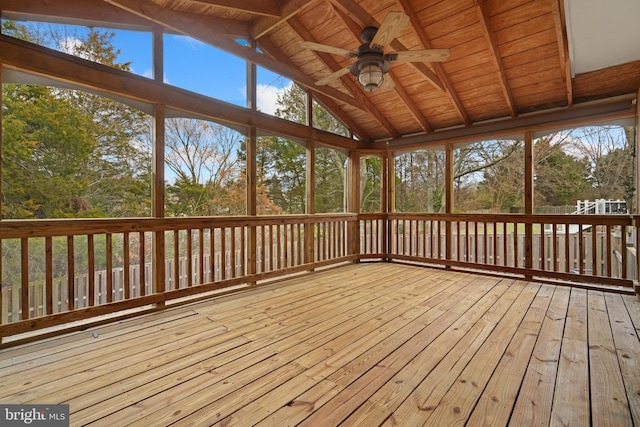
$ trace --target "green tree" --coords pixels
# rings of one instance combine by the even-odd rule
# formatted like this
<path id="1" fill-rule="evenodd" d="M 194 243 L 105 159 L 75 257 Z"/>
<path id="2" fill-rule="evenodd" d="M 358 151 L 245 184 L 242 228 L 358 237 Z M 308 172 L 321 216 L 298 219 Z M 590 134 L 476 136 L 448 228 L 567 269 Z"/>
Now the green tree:
<path id="1" fill-rule="evenodd" d="M 90 184 L 88 177 L 90 160 L 96 144 L 93 134 L 93 121 L 70 105 L 66 99 L 54 95 L 51 89 L 39 86 L 7 85 L 3 88 L 3 212 L 4 218 L 41 218 L 91 216 L 97 215 L 85 198 Z"/>
<path id="2" fill-rule="evenodd" d="M 524 199 L 524 154 L 523 147 L 520 145 L 507 157 L 498 162 L 495 162 L 482 170 L 482 178 L 477 187 L 477 198 L 481 208 L 490 210 L 494 212 L 509 212 L 514 208 L 522 208 Z"/>
<path id="3" fill-rule="evenodd" d="M 315 212 L 320 213 L 337 213 L 345 211 L 345 204 L 346 166 L 348 163 L 348 159 L 347 155 L 337 150 L 323 147 L 317 147 L 315 151 Z"/>
<path id="4" fill-rule="evenodd" d="M 583 158 L 578 158 L 568 154 L 566 150 L 570 149 L 571 139 L 564 138 L 560 133 L 546 136 L 535 141 L 534 150 L 535 166 L 534 164 L 535 205 L 539 206 L 546 205 L 554 206 L 573 205 L 578 200 L 584 197 L 589 188 L 588 177 L 589 171 L 588 162 Z"/>
<path id="5" fill-rule="evenodd" d="M 55 148 L 50 148 L 48 156 L 31 159 L 39 162 L 60 161 L 63 151 L 74 152 L 79 143 L 83 149 L 91 148 L 89 152 L 77 151 L 76 161 L 66 162 L 67 176 L 62 183 L 56 183 L 54 179 L 46 181 L 59 190 L 43 187 L 43 191 L 50 191 L 45 196 L 54 204 L 60 204 L 67 197 L 62 189 L 75 183 L 78 187 L 68 205 L 64 210 L 46 209 L 34 206 L 31 198 L 25 196 L 23 201 L 13 198 L 21 207 L 21 212 L 14 208 L 10 214 L 18 217 L 95 216 L 148 216 L 150 212 L 150 159 L 150 147 L 144 135 L 149 132 L 143 113 L 113 100 L 78 90 L 42 88 L 4 90 L 7 105 L 14 101 L 24 102 L 19 92 L 40 91 L 38 102 L 31 102 L 31 111 L 13 106 L 14 117 L 10 120 L 31 122 L 31 129 L 24 129 L 29 133 L 48 133 L 49 146 L 54 147 L 53 139 L 58 139 Z M 129 72 L 130 64 L 116 62 L 120 52 L 112 46 L 113 33 L 97 31 L 93 29 L 72 31 L 64 27 L 35 24 L 27 26 L 10 21 L 3 21 L 3 32 L 8 35 L 37 43 Z M 5 149 L 4 156 L 7 163 L 23 161 L 19 156 L 28 154 Z M 3 197 L 15 196 L 21 188 L 5 187 Z M 35 123 L 34 117 L 48 118 Z M 52 149 L 59 151 L 57 157 L 53 155 Z M 55 164 L 47 168 L 60 169 Z M 19 139 L 27 136 L 12 135 Z M 73 173 L 69 172 L 72 167 L 77 167 Z M 32 130 L 38 126 L 42 127 L 37 131 Z M 58 112 L 53 113 L 54 104 Z"/>

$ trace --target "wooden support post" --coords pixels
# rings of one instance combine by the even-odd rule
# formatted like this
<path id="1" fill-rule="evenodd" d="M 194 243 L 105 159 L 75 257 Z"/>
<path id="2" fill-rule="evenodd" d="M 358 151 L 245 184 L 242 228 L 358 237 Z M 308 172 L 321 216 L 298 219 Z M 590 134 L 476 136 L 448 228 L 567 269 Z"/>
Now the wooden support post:
<path id="1" fill-rule="evenodd" d="M 164 181 L 165 145 L 165 106 L 157 103 L 154 107 L 154 134 L 152 174 L 152 216 L 155 218 L 163 218 L 165 215 Z M 152 247 L 153 255 L 152 259 L 153 277 L 153 293 L 164 293 L 166 280 L 165 275 L 165 235 L 164 231 L 158 231 L 154 233 Z M 160 307 L 164 306 L 164 302 L 156 303 L 156 307 Z M 145 266 L 141 264 L 139 269 L 143 270 Z M 143 239 L 139 245 L 144 245 Z"/>
<path id="2" fill-rule="evenodd" d="M 349 157 L 348 210 L 349 212 L 359 214 L 360 212 L 360 153 L 356 151 L 351 151 Z M 349 223 L 348 232 L 348 255 L 360 255 L 360 223 L 358 218 L 354 221 Z"/>
<path id="3" fill-rule="evenodd" d="M 382 171 L 383 175 L 383 179 L 386 184 L 383 193 L 385 197 L 383 200 L 383 212 L 388 213 L 382 224 L 382 236 L 383 234 L 381 253 L 386 255 L 384 259 L 386 261 L 390 260 L 391 243 L 392 239 L 390 220 L 388 214 L 395 212 L 395 158 L 392 152 L 388 150 L 383 154 L 383 167 Z"/>
<path id="4" fill-rule="evenodd" d="M 252 216 L 257 216 L 257 166 L 256 162 L 257 140 L 255 127 L 250 127 L 247 137 L 247 143 L 246 182 L 247 198 L 246 203 L 247 215 Z M 250 225 L 247 231 L 247 258 L 248 274 L 252 275 L 257 273 L 257 255 L 258 251 L 257 244 L 257 230 L 255 225 Z M 255 285 L 255 282 L 250 283 Z"/>
<path id="5" fill-rule="evenodd" d="M 155 81 L 162 83 L 164 80 L 164 47 L 163 39 L 164 35 L 163 28 L 156 25 L 153 29 L 153 40 L 152 44 L 153 54 L 153 77 Z"/>
<path id="6" fill-rule="evenodd" d="M 635 181 L 635 219 L 637 223 L 635 228 L 636 238 L 636 253 L 640 253 L 640 220 L 640 195 L 639 193 L 640 189 L 640 104 L 640 88 L 638 88 L 635 106 L 636 110 L 635 131 Z M 635 291 L 638 298 L 640 299 L 640 277 L 636 277 L 635 286 Z M 640 276 L 640 256 L 636 255 L 636 274 Z"/>
<path id="7" fill-rule="evenodd" d="M 2 143 L 3 139 L 2 124 L 3 120 L 2 107 L 3 104 L 2 91 L 1 89 L 3 80 L 2 69 L 3 71 L 2 63 L 0 63 L 0 222 L 3 216 L 2 213 L 3 208 L 2 201 L 2 180 L 3 148 Z M 3 318 L 5 314 L 3 310 L 4 304 L 3 298 L 4 294 L 3 284 L 4 280 L 2 266 L 2 241 L 0 241 L 0 326 L 3 322 Z M 0 337 L 0 344 L 2 344 L 2 337 Z"/>
<path id="8" fill-rule="evenodd" d="M 306 170 L 306 214 L 315 214 L 315 145 L 314 141 L 309 141 L 307 145 Z M 304 226 L 305 263 L 313 263 L 315 260 L 315 241 L 314 224 L 310 223 L 306 223 Z M 308 102 L 311 102 L 310 97 Z"/>
<path id="9" fill-rule="evenodd" d="M 165 154 L 165 104 L 154 104 L 154 135 L 152 175 L 152 217 L 157 218 L 165 218 L 165 176 L 164 172 Z M 153 255 L 152 260 L 153 276 L 153 293 L 160 293 L 166 291 L 165 250 L 165 231 L 158 231 L 153 234 L 152 247 Z M 155 26 L 152 33 L 153 65 L 153 79 L 158 82 L 163 82 L 164 76 L 164 35 L 162 27 Z M 164 302 L 155 304 L 158 308 L 164 306 Z M 142 262 L 140 268 L 141 273 L 145 267 Z M 144 246 L 144 239 L 139 243 Z"/>
<path id="10" fill-rule="evenodd" d="M 446 163 L 445 174 L 445 183 L 446 187 L 445 194 L 446 199 L 445 202 L 445 209 L 447 214 L 452 214 L 454 211 L 454 181 L 453 170 L 454 166 L 453 145 L 451 144 L 447 144 L 445 150 Z M 453 244 L 453 229 L 451 221 L 447 221 L 445 224 L 445 231 L 446 235 L 445 240 L 445 257 L 447 261 L 452 260 Z M 447 264 L 446 268 L 450 270 L 451 266 Z M 438 227 L 438 233 L 439 234 L 440 227 Z M 439 241 L 440 237 L 438 234 L 438 241 Z"/>
<path id="11" fill-rule="evenodd" d="M 257 216 L 257 131 L 255 126 L 249 126 L 248 131 L 246 145 L 247 156 L 246 165 L 246 212 L 248 216 Z M 247 228 L 247 253 L 242 255 L 247 257 L 247 274 L 252 275 L 257 274 L 257 255 L 258 251 L 257 242 L 257 230 L 255 225 L 252 225 Z M 257 111 L 257 68 L 255 63 L 247 62 L 247 107 L 253 111 Z M 255 40 L 249 40 L 249 46 L 253 49 L 257 48 Z M 249 284 L 254 285 L 255 281 Z"/>
<path id="12" fill-rule="evenodd" d="M 533 162 L 533 133 L 530 131 L 525 132 L 524 157 L 524 193 L 525 199 L 524 201 L 525 215 L 529 216 L 533 214 L 534 191 L 533 172 L 534 167 Z M 531 270 L 533 267 L 533 224 L 529 223 L 525 223 L 525 251 L 524 255 L 525 259 L 525 268 Z M 529 274 L 525 276 L 530 279 L 533 275 Z"/>

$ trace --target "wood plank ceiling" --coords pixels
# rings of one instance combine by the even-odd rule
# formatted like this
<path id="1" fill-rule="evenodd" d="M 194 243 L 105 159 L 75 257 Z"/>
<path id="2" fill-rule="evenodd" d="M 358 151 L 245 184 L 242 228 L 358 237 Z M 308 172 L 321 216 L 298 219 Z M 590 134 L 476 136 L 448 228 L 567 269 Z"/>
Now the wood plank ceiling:
<path id="1" fill-rule="evenodd" d="M 570 107 L 581 102 L 637 92 L 640 85 L 640 61 L 634 61 L 572 77 L 564 12 L 564 0 L 290 0 L 286 1 L 220 0 L 80 0 L 65 2 L 71 11 L 74 4 L 84 3 L 74 11 L 76 17 L 85 19 L 100 16 L 118 16 L 119 22 L 139 23 L 147 20 L 171 30 L 190 35 L 278 72 L 310 89 L 318 101 L 330 109 L 351 128 L 362 141 L 384 140 L 460 126 L 471 126 L 483 121 L 507 118 L 558 107 Z M 394 88 L 365 92 L 350 73 L 324 86 L 317 86 L 314 82 L 352 63 L 354 59 L 308 50 L 299 45 L 304 41 L 312 41 L 353 51 L 358 47 L 360 30 L 367 25 L 379 26 L 389 11 L 402 11 L 411 18 L 385 52 L 409 49 L 449 48 L 452 56 L 444 63 L 393 63 L 389 74 L 395 84 Z M 5 10 L 32 8 L 34 13 L 61 6 L 34 0 L 0 0 L 0 6 Z M 258 54 L 234 42 L 231 37 L 253 37 L 263 54 Z"/>

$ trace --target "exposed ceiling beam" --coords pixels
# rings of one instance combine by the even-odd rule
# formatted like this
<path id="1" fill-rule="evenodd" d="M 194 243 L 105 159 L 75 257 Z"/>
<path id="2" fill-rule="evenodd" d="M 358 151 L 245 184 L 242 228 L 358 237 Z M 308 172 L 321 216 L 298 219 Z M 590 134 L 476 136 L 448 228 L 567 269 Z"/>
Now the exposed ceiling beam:
<path id="1" fill-rule="evenodd" d="M 394 89 L 398 96 L 400 97 L 414 119 L 418 122 L 422 129 L 426 132 L 432 132 L 433 128 L 424 115 L 411 98 L 402 85 L 399 84 L 400 80 L 396 77 L 394 77 L 394 72 L 392 69 L 389 73 L 395 84 Z"/>
<path id="2" fill-rule="evenodd" d="M 490 46 L 490 53 L 494 63 L 498 71 L 498 77 L 500 82 L 500 86 L 507 104 L 507 107 L 512 117 L 516 117 L 517 113 L 514 100 L 507 80 L 505 71 L 499 51 L 498 46 L 495 40 L 493 33 L 490 28 L 487 15 L 485 8 L 485 0 L 474 0 L 477 13 L 479 19 L 479 23 L 486 38 Z"/>
<path id="3" fill-rule="evenodd" d="M 267 17 L 261 17 L 257 19 L 252 23 L 251 32 L 251 36 L 256 40 L 258 40 L 267 34 L 279 25 L 286 22 L 292 17 L 305 10 L 313 6 L 319 0 L 288 0 L 281 6 L 279 15 L 277 18 Z"/>
<path id="4" fill-rule="evenodd" d="M 324 95 L 315 93 L 313 95 L 314 99 L 332 114 L 353 132 L 361 141 L 368 142 L 373 141 L 370 135 L 358 124 L 345 114 L 341 114 L 341 111 L 337 103 L 332 99 Z"/>
<path id="5" fill-rule="evenodd" d="M 117 28 L 138 27 L 150 27 L 149 21 L 126 12 L 101 0 L 53 1 L 31 0 L 0 0 L 0 10 L 5 18 L 17 20 L 28 20 L 39 21 L 45 19 L 50 22 L 60 22 L 85 25 L 105 25 L 105 23 Z M 248 32 L 248 27 L 244 25 L 244 32 Z"/>
<path id="6" fill-rule="evenodd" d="M 391 136 L 395 138 L 401 135 L 393 126 L 380 112 L 364 93 L 362 89 L 355 80 L 352 75 L 345 75 L 340 78 L 342 83 L 358 102 L 360 102 L 379 124 L 383 126 Z M 296 17 L 289 20 L 289 24 L 296 33 L 301 36 L 304 40 L 317 43 L 318 41 L 304 26 Z M 336 71 L 343 68 L 330 54 L 322 52 L 314 51 L 314 54 L 322 60 L 332 72 Z"/>
<path id="7" fill-rule="evenodd" d="M 540 132 L 548 132 L 567 127 L 576 127 L 625 119 L 632 119 L 637 113 L 636 105 L 634 104 L 635 94 L 587 103 L 583 105 L 576 104 L 571 108 L 565 108 L 518 116 L 518 117 L 482 123 L 477 123 L 472 126 L 459 127 L 435 132 L 429 134 L 406 137 L 390 141 L 374 143 L 372 148 L 387 148 L 398 151 L 430 146 L 437 146 L 446 143 L 465 143 L 483 140 L 488 138 L 492 139 L 504 137 L 517 137 L 527 131 Z"/>
<path id="8" fill-rule="evenodd" d="M 286 120 L 221 101 L 120 70 L 30 43 L 0 34 L 0 62 L 4 67 L 43 76 L 55 80 L 72 84 L 108 95 L 113 95 L 153 104 L 158 103 L 179 110 L 225 123 L 246 126 L 254 126 L 265 131 L 305 140 L 316 139 L 327 145 L 345 149 L 365 148 L 369 146 L 364 143 Z"/>
<path id="9" fill-rule="evenodd" d="M 442 64 L 437 62 L 431 64 L 443 85 L 444 90 L 446 94 L 450 99 L 459 116 L 466 125 L 471 125 L 471 120 L 459 97 L 446 73 Z M 419 24 L 419 19 L 410 1 L 406 0 L 400 0 L 400 3 L 405 12 L 410 17 L 410 23 L 414 31 L 422 43 L 424 49 L 432 49 L 433 47 L 423 28 Z"/>
<path id="10" fill-rule="evenodd" d="M 380 23 L 370 15 L 358 4 L 351 0 L 330 0 L 336 7 L 356 22 L 362 27 L 369 26 L 380 27 Z M 416 63 L 410 62 L 409 65 L 416 69 L 419 73 L 423 74 L 428 81 L 436 88 L 444 91 L 443 85 L 438 76 L 428 67 L 422 63 Z M 397 40 L 395 39 L 391 42 L 390 47 L 396 51 L 400 51 L 407 50 L 405 46 Z"/>
<path id="11" fill-rule="evenodd" d="M 280 8 L 277 0 L 263 0 L 259 1 L 251 0 L 190 0 L 188 2 L 201 3 L 223 8 L 239 12 L 243 12 L 272 17 L 280 17 Z"/>
<path id="12" fill-rule="evenodd" d="M 361 110 L 364 108 L 355 99 L 333 88 L 324 86 L 317 86 L 311 78 L 296 68 L 282 63 L 273 59 L 246 46 L 241 45 L 232 39 L 213 31 L 213 27 L 197 16 L 186 14 L 161 7 L 150 0 L 103 0 L 123 9 L 180 33 L 193 37 L 199 40 L 245 59 L 250 62 L 268 69 L 291 79 L 308 88 L 326 95 L 336 100 L 353 106 Z"/>
<path id="13" fill-rule="evenodd" d="M 569 52 L 568 40 L 566 24 L 566 18 L 563 0 L 550 0 L 552 5 L 558 44 L 561 68 L 563 72 L 563 79 L 565 82 L 567 90 L 567 104 L 570 108 L 573 104 L 573 91 L 571 73 L 571 66 Z"/>

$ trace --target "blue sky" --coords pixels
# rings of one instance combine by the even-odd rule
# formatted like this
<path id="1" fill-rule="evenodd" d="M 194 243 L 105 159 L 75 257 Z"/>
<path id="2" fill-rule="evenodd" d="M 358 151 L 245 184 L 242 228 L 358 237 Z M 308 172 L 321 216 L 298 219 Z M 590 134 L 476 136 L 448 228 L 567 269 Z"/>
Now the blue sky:
<path id="1" fill-rule="evenodd" d="M 241 106 L 246 106 L 246 65 L 244 60 L 187 36 L 166 34 L 164 38 L 164 60 L 165 70 L 164 81 L 169 84 Z M 96 28 L 97 30 L 116 33 L 111 42 L 120 52 L 118 63 L 131 63 L 131 70 L 136 74 L 152 78 L 152 36 L 150 32 Z M 278 94 L 292 84 L 289 80 L 258 66 L 258 110 L 273 115 Z M 47 40 L 63 40 L 60 46 L 50 46 L 63 51 L 71 51 L 75 41 L 87 33 L 88 27 L 80 26 L 40 23 L 34 23 L 36 30 Z M 55 34 L 54 38 L 48 33 Z"/>
<path id="2" fill-rule="evenodd" d="M 165 82 L 170 84 L 238 105 L 245 106 L 246 80 L 246 66 L 244 60 L 186 36 L 169 34 L 164 37 Z M 123 31 L 117 30 L 112 43 L 121 51 L 120 62 L 131 62 L 131 68 L 134 73 L 148 77 L 152 77 L 152 58 L 151 54 L 152 38 L 150 33 L 135 31 Z M 273 114 L 278 93 L 290 84 L 290 80 L 259 67 L 258 72 L 258 107 L 261 111 Z"/>

